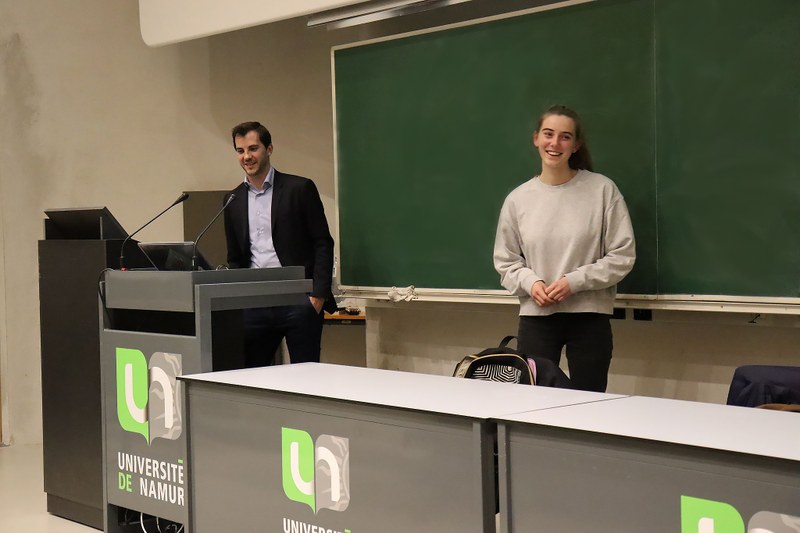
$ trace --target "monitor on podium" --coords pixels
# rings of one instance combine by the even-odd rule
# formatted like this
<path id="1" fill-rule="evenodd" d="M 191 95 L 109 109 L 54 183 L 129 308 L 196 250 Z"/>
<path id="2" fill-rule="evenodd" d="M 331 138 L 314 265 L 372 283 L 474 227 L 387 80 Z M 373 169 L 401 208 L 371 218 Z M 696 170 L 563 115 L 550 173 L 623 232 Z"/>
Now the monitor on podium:
<path id="1" fill-rule="evenodd" d="M 214 270 L 214 268 L 198 249 L 196 250 L 194 241 L 185 241 L 181 242 L 161 242 L 139 243 L 139 247 L 157 270 L 166 271 L 189 271 L 193 270 L 193 263 L 192 259 L 195 255 L 197 268 L 203 270 Z"/>

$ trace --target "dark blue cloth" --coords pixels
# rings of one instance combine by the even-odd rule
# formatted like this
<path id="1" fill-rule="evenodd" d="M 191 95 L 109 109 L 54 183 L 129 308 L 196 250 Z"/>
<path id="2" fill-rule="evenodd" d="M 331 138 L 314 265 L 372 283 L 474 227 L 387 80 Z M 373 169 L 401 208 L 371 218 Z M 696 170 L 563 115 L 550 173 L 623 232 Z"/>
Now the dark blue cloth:
<path id="1" fill-rule="evenodd" d="M 320 362 L 321 341 L 323 321 L 323 314 L 316 312 L 309 301 L 299 305 L 282 306 L 248 309 L 244 309 L 244 348 L 246 361 L 245 366 L 251 368 L 276 364 L 275 355 L 281 341 L 285 338 L 291 363 Z"/>
<path id="2" fill-rule="evenodd" d="M 788 404 L 800 404 L 800 367 L 759 365 L 750 365 L 737 368 L 732 380 L 727 400 L 728 405 L 755 407 L 769 403 Z"/>

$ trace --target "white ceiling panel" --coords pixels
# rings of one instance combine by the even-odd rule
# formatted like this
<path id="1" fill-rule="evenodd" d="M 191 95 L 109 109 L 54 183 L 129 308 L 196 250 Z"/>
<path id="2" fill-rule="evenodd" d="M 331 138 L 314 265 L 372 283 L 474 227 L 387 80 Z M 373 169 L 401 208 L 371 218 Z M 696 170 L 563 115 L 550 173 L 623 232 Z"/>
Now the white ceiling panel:
<path id="1" fill-rule="evenodd" d="M 150 46 L 160 46 L 235 30 L 360 3 L 364 0 L 177 0 L 139 0 L 141 34 L 145 43 Z"/>

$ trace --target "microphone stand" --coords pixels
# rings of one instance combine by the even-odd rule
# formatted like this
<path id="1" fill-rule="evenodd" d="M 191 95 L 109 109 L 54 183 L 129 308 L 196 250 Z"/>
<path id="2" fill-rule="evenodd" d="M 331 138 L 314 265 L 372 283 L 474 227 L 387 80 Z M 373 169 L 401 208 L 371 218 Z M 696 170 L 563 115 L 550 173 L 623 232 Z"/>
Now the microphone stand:
<path id="1" fill-rule="evenodd" d="M 223 206 L 197 237 L 194 242 L 193 248 L 193 252 L 191 261 L 191 265 L 192 271 L 198 270 L 197 263 L 197 249 L 198 243 L 200 239 L 225 210 L 231 203 L 235 198 L 235 194 L 231 193 Z"/>
<path id="2" fill-rule="evenodd" d="M 124 265 L 124 249 L 127 242 L 135 235 L 173 207 L 185 201 L 189 197 L 188 193 L 184 192 L 169 206 L 131 234 L 126 237 L 121 246 L 119 261 L 119 268 L 124 271 L 128 269 Z"/>

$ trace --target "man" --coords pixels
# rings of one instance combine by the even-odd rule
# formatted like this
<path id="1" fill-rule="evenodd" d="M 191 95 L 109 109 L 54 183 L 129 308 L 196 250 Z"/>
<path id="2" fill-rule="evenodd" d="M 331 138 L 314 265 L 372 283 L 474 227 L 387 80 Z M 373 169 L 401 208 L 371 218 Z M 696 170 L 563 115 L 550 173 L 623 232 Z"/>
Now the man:
<path id="1" fill-rule="evenodd" d="M 239 162 L 245 173 L 244 182 L 230 192 L 236 195 L 224 215 L 228 264 L 230 268 L 265 268 L 285 266 L 305 266 L 306 277 L 314 280 L 307 304 L 244 310 L 245 336 L 244 345 L 247 368 L 274 364 L 275 354 L 282 339 L 286 339 L 291 362 L 319 362 L 323 319 L 322 310 L 335 311 L 336 305 L 332 295 L 333 243 L 318 190 L 312 181 L 306 178 L 282 173 L 271 166 L 270 159 L 273 149 L 270 132 L 259 122 L 245 122 L 232 128 L 232 138 Z"/>

